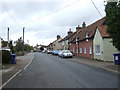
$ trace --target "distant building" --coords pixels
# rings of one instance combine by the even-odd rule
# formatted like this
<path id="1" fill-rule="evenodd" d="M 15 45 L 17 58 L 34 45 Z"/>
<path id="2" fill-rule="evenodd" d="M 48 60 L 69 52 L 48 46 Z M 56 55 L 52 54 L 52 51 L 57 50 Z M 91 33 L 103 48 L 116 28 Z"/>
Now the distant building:
<path id="1" fill-rule="evenodd" d="M 57 39 L 48 45 L 48 49 L 53 50 L 61 50 L 62 49 L 62 45 L 58 42 L 63 39 L 59 36 L 61 35 L 57 35 Z"/>
<path id="2" fill-rule="evenodd" d="M 69 43 L 70 39 L 73 34 L 73 32 L 71 30 L 70 28 L 67 34 L 67 36 L 66 36 L 61 40 L 58 42 L 62 45 L 62 49 L 65 49 L 63 50 L 68 49 L 69 49 Z"/>

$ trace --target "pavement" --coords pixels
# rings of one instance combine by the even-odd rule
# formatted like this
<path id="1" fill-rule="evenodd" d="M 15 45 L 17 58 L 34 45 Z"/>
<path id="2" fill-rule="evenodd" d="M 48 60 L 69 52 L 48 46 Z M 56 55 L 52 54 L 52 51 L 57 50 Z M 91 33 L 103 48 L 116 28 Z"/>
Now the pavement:
<path id="1" fill-rule="evenodd" d="M 28 66 L 32 61 L 34 57 L 34 53 L 28 53 L 27 55 L 23 56 L 16 57 L 18 58 L 16 60 L 17 64 L 6 64 L 0 72 L 2 72 L 2 74 L 0 74 L 0 77 L 2 77 L 2 86 L 0 86 L 0 89 L 5 85 L 18 74 Z M 85 58 L 76 56 L 74 56 L 73 59 L 69 59 L 72 60 L 79 62 L 83 64 L 85 64 L 95 67 L 101 68 L 114 73 L 119 73 L 120 69 L 120 65 L 114 65 L 114 62 L 108 62 L 100 61 L 92 59 Z"/>
<path id="2" fill-rule="evenodd" d="M 2 71 L 1 69 L 0 72 L 1 73 L 3 74 L 0 74 L 1 79 L 2 77 L 2 84 L 0 84 L 0 89 L 5 85 L 18 74 L 24 69 L 27 68 L 27 67 L 32 61 L 34 57 L 34 53 L 29 53 L 23 56 L 17 56 L 16 59 L 16 64 L 6 64 L 2 67 Z"/>
<path id="3" fill-rule="evenodd" d="M 114 62 L 110 61 L 112 62 L 108 61 L 110 62 L 98 60 L 87 58 L 82 57 L 78 56 L 74 56 L 74 58 L 73 56 L 74 60 L 83 64 L 85 64 L 95 67 L 101 68 L 108 71 L 115 73 L 119 73 L 120 75 L 120 65 L 115 65 Z"/>

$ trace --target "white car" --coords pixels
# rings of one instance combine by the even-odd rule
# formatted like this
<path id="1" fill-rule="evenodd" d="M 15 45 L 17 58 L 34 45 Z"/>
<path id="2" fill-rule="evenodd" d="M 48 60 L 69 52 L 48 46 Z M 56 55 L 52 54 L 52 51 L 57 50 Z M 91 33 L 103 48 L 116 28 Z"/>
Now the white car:
<path id="1" fill-rule="evenodd" d="M 60 58 L 62 53 L 63 51 L 63 50 L 59 50 L 58 55 Z"/>
<path id="2" fill-rule="evenodd" d="M 73 54 L 68 50 L 63 50 L 61 54 L 61 56 L 62 58 L 67 57 L 71 57 L 72 59 Z"/>

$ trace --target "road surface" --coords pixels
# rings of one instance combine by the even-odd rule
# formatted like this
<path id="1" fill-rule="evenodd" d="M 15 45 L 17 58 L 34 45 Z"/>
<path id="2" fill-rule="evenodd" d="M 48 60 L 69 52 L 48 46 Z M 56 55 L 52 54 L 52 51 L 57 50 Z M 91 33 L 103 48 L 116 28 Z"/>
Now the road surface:
<path id="1" fill-rule="evenodd" d="M 24 70 L 7 84 L 3 87 L 6 88 L 117 88 L 118 86 L 118 75 L 114 73 L 110 72 L 107 71 L 99 68 L 97 68 L 82 64 L 72 60 L 71 58 L 66 58 L 64 59 L 57 56 L 54 56 L 50 54 L 36 52 L 33 60 L 31 64 Z"/>

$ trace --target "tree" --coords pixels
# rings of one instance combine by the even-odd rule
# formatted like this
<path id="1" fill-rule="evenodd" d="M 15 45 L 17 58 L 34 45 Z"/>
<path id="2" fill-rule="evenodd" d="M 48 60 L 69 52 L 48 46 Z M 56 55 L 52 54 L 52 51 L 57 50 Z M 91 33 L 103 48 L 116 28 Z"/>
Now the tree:
<path id="1" fill-rule="evenodd" d="M 14 53 L 14 49 L 13 46 L 12 41 L 10 41 L 9 46 L 10 50 L 11 48 L 12 53 Z"/>
<path id="2" fill-rule="evenodd" d="M 106 21 L 107 27 L 108 25 L 107 31 L 110 35 L 113 40 L 112 41 L 114 46 L 120 51 L 120 1 L 119 3 L 115 2 L 107 2 L 107 3 L 105 7 L 106 17 Z"/>
<path id="3" fill-rule="evenodd" d="M 14 43 L 16 43 L 15 50 L 18 52 L 23 50 L 23 42 L 21 37 Z"/>
<path id="4" fill-rule="evenodd" d="M 28 51 L 33 50 L 33 47 L 27 44 L 24 45 L 24 50 L 30 52 Z"/>
<path id="5" fill-rule="evenodd" d="M 2 41 L 2 47 L 7 47 L 8 42 L 3 40 Z"/>

